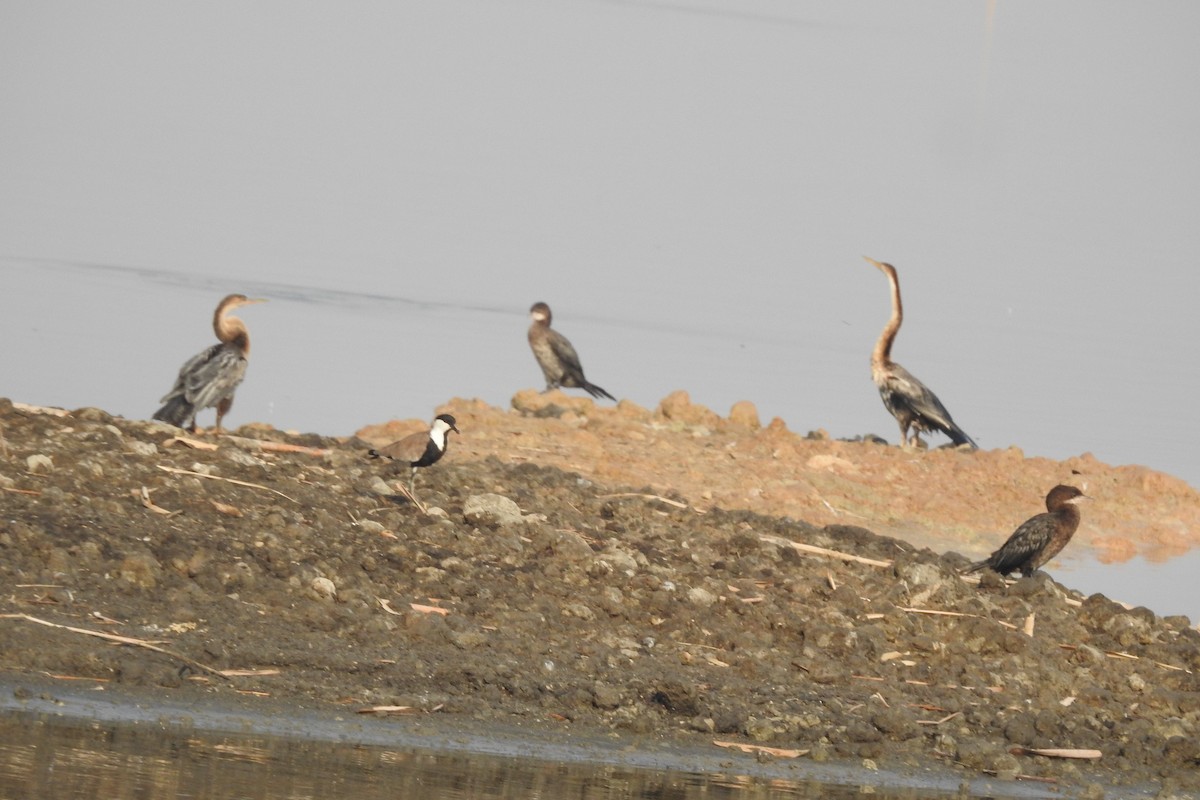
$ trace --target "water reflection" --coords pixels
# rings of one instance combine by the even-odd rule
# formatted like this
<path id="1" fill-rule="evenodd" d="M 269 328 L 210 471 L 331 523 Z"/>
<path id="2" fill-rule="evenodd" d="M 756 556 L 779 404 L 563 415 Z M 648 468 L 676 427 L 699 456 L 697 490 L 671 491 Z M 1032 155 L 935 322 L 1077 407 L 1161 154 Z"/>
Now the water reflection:
<path id="1" fill-rule="evenodd" d="M 202 798 L 243 798 L 261 800 L 353 797 L 359 800 L 405 797 L 439 800 L 463 798 L 758 798 L 762 797 L 843 798 L 858 796 L 862 788 L 764 778 L 706 775 L 595 764 L 559 763 L 479 755 L 451 755 L 299 739 L 255 737 L 191 731 L 165 731 L 161 725 L 108 725 L 21 714 L 0 717 L 0 796 L 15 797 L 134 799 L 149 797 Z M 874 788 L 870 792 L 880 798 L 948 797 L 953 795 L 929 789 L 896 791 Z"/>

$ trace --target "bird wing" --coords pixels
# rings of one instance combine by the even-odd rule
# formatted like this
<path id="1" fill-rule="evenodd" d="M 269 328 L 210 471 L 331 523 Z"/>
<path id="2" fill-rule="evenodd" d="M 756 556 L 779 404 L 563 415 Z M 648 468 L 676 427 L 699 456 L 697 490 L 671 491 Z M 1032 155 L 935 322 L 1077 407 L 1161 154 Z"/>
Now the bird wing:
<path id="1" fill-rule="evenodd" d="M 197 409 L 213 407 L 223 399 L 231 395 L 244 378 L 247 362 L 238 349 L 222 344 L 217 344 L 196 355 L 183 366 L 176 384 L 177 389 L 182 389 L 183 396 Z"/>
<path id="2" fill-rule="evenodd" d="M 384 447 L 378 449 L 377 453 L 382 457 L 411 463 L 420 459 L 423 455 L 430 440 L 428 431 L 419 431 L 408 435 Z"/>
<path id="3" fill-rule="evenodd" d="M 560 361 L 563 367 L 564 375 L 569 375 L 577 381 L 584 381 L 583 370 L 577 352 L 568 340 L 562 335 L 556 331 L 550 330 L 548 340 L 553 351 Z"/>
<path id="4" fill-rule="evenodd" d="M 1053 534 L 1056 521 L 1050 513 L 1044 513 L 1035 516 L 1021 524 L 1008 539 L 988 560 L 988 565 L 998 572 L 1005 574 L 1021 568 L 1045 546 Z"/>
<path id="5" fill-rule="evenodd" d="M 894 365 L 885 382 L 884 390 L 891 394 L 895 402 L 904 404 L 924 421 L 945 432 L 958 429 L 951 416 L 939 399 L 925 384 L 899 365 Z"/>

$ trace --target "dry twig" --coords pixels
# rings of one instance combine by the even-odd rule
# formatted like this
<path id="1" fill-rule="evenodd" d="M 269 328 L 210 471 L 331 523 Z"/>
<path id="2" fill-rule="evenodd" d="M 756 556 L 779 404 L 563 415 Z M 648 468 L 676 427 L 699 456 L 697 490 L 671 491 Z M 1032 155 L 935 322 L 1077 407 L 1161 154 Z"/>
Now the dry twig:
<path id="1" fill-rule="evenodd" d="M 150 496 L 152 490 L 144 486 L 139 490 L 132 490 L 131 493 L 134 497 L 139 498 L 144 507 L 156 513 L 167 516 L 173 516 L 182 512 L 179 511 L 171 511 L 161 507 L 154 503 Z"/>
<path id="2" fill-rule="evenodd" d="M 117 643 L 145 648 L 174 658 L 204 672 L 218 676 L 228 680 L 227 676 L 219 670 L 203 664 L 190 658 L 158 646 L 144 640 L 98 631 L 55 623 L 25 614 L 2 614 L 0 618 L 15 619 L 21 619 L 49 627 L 109 640 Z"/>
<path id="3" fill-rule="evenodd" d="M 673 500 L 667 498 L 659 495 L 633 492 L 624 492 L 602 495 L 598 495 L 596 499 L 604 499 L 626 497 L 637 497 L 650 500 L 656 500 L 680 509 L 688 509 L 688 504 Z"/>
<path id="4" fill-rule="evenodd" d="M 209 475 L 199 472 L 166 466 L 159 464 L 158 468 L 170 473 L 187 475 L 221 481 L 250 488 L 260 489 L 274 493 L 293 502 L 298 502 L 293 498 L 277 490 L 261 485 L 235 479 L 227 478 L 219 476 Z"/>
<path id="5" fill-rule="evenodd" d="M 840 560 L 884 568 L 893 566 L 893 562 L 867 558 L 837 551 L 793 541 L 782 537 L 769 534 L 759 534 L 759 539 L 779 546 L 790 547 L 801 552 L 823 556 Z"/>
<path id="6" fill-rule="evenodd" d="M 1101 758 L 1103 754 L 1100 750 L 1090 749 L 1048 748 L 1027 748 L 1018 746 L 1010 748 L 1009 752 L 1014 755 L 1039 755 L 1045 757 L 1069 759 L 1081 759 L 1088 760 Z"/>
<path id="7" fill-rule="evenodd" d="M 739 750 L 749 753 L 763 753 L 782 758 L 796 758 L 807 754 L 810 750 L 783 749 L 729 741 L 714 740 L 713 744 L 720 747 Z"/>
<path id="8" fill-rule="evenodd" d="M 271 452 L 304 454 L 316 457 L 324 457 L 329 455 L 331 451 L 327 448 L 320 448 L 275 441 L 255 439 L 226 434 L 222 437 L 249 449 Z"/>

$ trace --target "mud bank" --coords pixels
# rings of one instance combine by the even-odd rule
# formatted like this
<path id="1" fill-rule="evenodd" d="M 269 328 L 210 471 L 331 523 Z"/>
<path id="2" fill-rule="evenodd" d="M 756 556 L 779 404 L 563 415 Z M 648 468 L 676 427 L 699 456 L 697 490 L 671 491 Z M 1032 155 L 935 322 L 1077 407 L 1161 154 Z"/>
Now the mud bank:
<path id="1" fill-rule="evenodd" d="M 904 452 L 874 444 L 808 440 L 748 417 L 682 419 L 699 407 L 677 405 L 674 417 L 627 406 L 601 411 L 553 396 L 540 406 L 515 399 L 519 413 L 459 400 L 446 405 L 464 430 L 445 459 L 416 479 L 425 514 L 394 493 L 387 468 L 362 457 L 367 444 L 246 426 L 234 437 L 195 437 L 212 450 L 178 441 L 176 429 L 84 409 L 59 417 L 0 402 L 0 477 L 1 667 L 11 678 L 38 673 L 88 678 L 160 692 L 256 693 L 336 707 L 392 706 L 459 719 L 597 732 L 697 746 L 729 740 L 788 751 L 820 763 L 849 758 L 893 769 L 920 769 L 936 762 L 969 778 L 985 774 L 1050 778 L 1076 793 L 1096 793 L 1101 785 L 1151 784 L 1168 794 L 1200 789 L 1200 636 L 1187 619 L 1122 607 L 1102 596 L 1080 597 L 1043 574 L 1008 584 L 989 573 L 977 584 L 958 577 L 967 556 L 924 548 L 846 523 L 871 507 L 896 509 L 880 528 L 899 527 L 918 490 L 891 480 L 892 505 L 873 475 L 919 470 L 926 488 L 955 473 L 962 497 L 947 499 L 945 522 L 931 504 L 914 514 L 916 528 L 949 532 L 977 555 L 981 538 L 956 510 L 981 490 L 961 478 L 1006 463 L 1017 487 L 1075 467 L 1051 462 L 1020 463 L 1012 453 Z M 1187 520 L 1195 511 L 1186 486 L 1138 467 L 1139 482 L 1178 499 L 1147 519 Z M 755 509 L 785 495 L 789 486 L 835 510 L 838 521 Z M 1081 761 L 1027 754 L 1041 748 L 1099 749 L 1101 758 Z M 153 643 L 156 651 L 29 619 Z M 396 424 L 360 432 L 375 445 L 407 427 Z M 1120 490 L 1111 468 L 1090 463 L 1090 478 Z M 650 465 L 640 480 L 611 480 L 631 464 Z M 1120 512 L 1098 500 L 1100 518 Z"/>

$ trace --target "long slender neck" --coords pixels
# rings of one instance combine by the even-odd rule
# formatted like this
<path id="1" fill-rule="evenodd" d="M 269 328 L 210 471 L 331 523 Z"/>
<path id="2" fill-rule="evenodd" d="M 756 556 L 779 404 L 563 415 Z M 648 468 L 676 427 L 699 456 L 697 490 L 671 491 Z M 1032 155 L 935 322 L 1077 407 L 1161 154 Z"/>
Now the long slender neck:
<path id="1" fill-rule="evenodd" d="M 872 365 L 882 366 L 890 364 L 891 360 L 890 354 L 893 343 L 903 321 L 903 313 L 901 297 L 898 281 L 894 268 L 885 264 L 884 271 L 889 281 L 891 291 L 892 311 L 891 317 L 883 329 L 872 353 Z"/>
<path id="2" fill-rule="evenodd" d="M 230 344 L 238 348 L 244 357 L 249 355 L 250 349 L 249 333 L 242 320 L 227 313 L 226 308 L 222 307 L 215 312 L 213 325 L 216 336 L 223 343 Z"/>

